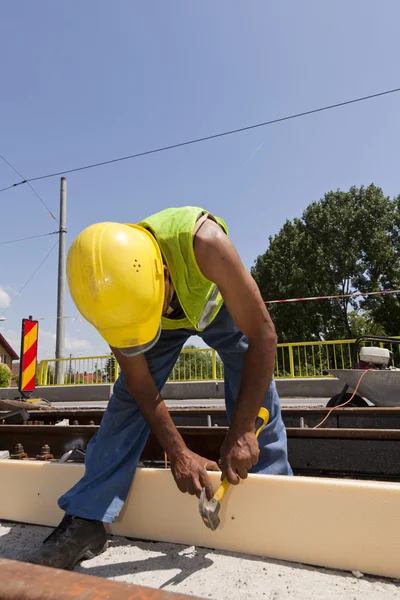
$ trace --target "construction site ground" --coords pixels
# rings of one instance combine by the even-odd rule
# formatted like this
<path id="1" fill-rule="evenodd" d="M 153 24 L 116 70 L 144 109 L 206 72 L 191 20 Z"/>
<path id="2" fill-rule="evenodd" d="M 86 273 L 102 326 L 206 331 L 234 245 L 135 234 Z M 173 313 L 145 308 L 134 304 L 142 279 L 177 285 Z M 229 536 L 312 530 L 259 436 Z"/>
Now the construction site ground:
<path id="1" fill-rule="evenodd" d="M 76 570 L 86 574 L 192 595 L 219 600 L 234 600 L 245 597 L 249 600 L 263 599 L 270 600 L 336 600 L 340 598 L 352 600 L 391 600 L 400 598 L 400 581 L 389 580 L 336 571 L 294 563 L 287 563 L 270 559 L 168 543 L 139 541 L 116 536 L 110 538 L 109 549 L 100 556 L 82 563 Z M 23 560 L 35 553 L 51 530 L 46 527 L 0 522 L 0 558 Z M 336 514 L 330 518 L 339 518 Z"/>

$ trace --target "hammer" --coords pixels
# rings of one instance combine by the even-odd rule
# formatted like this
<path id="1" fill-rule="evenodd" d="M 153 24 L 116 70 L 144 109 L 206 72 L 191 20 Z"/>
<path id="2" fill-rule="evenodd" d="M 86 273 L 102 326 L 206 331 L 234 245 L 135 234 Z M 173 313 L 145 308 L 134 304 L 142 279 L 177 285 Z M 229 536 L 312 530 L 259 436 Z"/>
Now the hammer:
<path id="1" fill-rule="evenodd" d="M 211 500 L 207 500 L 204 487 L 202 490 L 199 502 L 199 511 L 205 525 L 213 531 L 217 529 L 220 523 L 219 514 L 221 503 L 230 485 L 230 484 L 226 476 L 216 491 L 212 499 Z M 255 424 L 254 432 L 257 438 L 263 428 L 267 425 L 269 418 L 269 412 L 266 408 L 262 407 L 259 411 Z"/>

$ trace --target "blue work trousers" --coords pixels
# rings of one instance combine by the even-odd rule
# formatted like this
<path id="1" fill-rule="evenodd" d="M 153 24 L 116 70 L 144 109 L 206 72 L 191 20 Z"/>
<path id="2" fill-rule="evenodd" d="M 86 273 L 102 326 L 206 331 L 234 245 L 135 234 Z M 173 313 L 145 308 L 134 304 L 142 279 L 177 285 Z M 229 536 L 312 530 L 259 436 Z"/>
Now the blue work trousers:
<path id="1" fill-rule="evenodd" d="M 114 386 L 113 393 L 99 429 L 87 446 L 86 469 L 83 478 L 71 489 L 60 498 L 58 504 L 67 514 L 110 523 L 115 521 L 122 508 L 133 480 L 138 461 L 148 438 L 150 430 L 133 397 L 127 392 L 122 372 Z M 224 305 L 215 320 L 199 335 L 209 346 L 217 351 L 224 364 L 225 384 L 225 403 L 229 420 L 240 391 L 244 362 L 248 345 L 247 339 L 235 324 L 227 309 Z M 250 471 L 255 473 L 293 475 L 287 456 L 287 438 L 281 415 L 279 397 L 273 380 L 265 397 L 264 405 L 270 412 L 270 421 L 259 436 L 260 454 L 258 464 Z M 160 391 L 168 379 L 183 346 L 189 337 L 196 333 L 191 329 L 163 330 L 157 345 L 146 354 L 150 371 Z"/>

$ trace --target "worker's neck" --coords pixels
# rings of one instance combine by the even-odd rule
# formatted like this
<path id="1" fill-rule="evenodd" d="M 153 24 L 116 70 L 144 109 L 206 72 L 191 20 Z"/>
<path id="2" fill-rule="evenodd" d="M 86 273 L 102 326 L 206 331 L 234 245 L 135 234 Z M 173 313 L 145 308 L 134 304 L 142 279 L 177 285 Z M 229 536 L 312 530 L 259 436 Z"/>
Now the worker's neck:
<path id="1" fill-rule="evenodd" d="M 164 265 L 164 279 L 165 283 L 164 287 L 165 289 L 164 296 L 164 300 L 162 316 L 166 316 L 171 303 L 172 299 L 174 295 L 174 288 L 167 268 Z"/>

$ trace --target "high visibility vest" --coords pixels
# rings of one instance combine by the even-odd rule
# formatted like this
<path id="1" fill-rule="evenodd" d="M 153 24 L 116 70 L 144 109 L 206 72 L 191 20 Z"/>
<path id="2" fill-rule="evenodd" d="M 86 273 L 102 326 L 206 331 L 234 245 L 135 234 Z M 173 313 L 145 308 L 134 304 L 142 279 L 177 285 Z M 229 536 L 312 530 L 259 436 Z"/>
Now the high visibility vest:
<path id="1" fill-rule="evenodd" d="M 204 277 L 200 270 L 196 260 L 193 246 L 196 223 L 199 217 L 209 212 L 197 207 L 188 206 L 177 208 L 168 208 L 145 219 L 138 224 L 150 231 L 156 239 L 169 272 L 177 297 L 185 315 L 183 319 L 162 318 L 162 329 L 168 329 L 193 328 L 197 331 L 202 331 L 214 320 L 223 304 L 223 299 L 216 285 Z M 228 233 L 227 226 L 223 220 L 213 216 L 226 233 Z"/>

